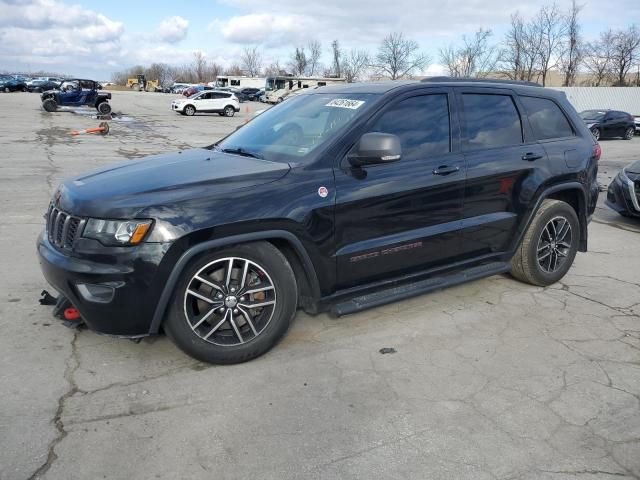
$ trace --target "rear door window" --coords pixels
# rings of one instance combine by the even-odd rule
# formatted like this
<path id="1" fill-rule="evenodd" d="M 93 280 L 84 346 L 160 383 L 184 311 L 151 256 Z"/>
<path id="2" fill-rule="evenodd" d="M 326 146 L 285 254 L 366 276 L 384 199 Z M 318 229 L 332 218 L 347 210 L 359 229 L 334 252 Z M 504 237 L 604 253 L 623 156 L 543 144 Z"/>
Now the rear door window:
<path id="1" fill-rule="evenodd" d="M 465 141 L 467 149 L 493 148 L 521 144 L 523 139 L 521 119 L 511 95 L 493 94 L 473 94 L 462 94 L 465 124 Z"/>
<path id="2" fill-rule="evenodd" d="M 522 96 L 520 99 L 527 113 L 534 134 L 538 140 L 545 140 L 557 138 L 562 138 L 574 136 L 574 132 L 569 121 L 556 103 L 551 100 L 537 97 L 526 97 Z"/>
<path id="3" fill-rule="evenodd" d="M 430 94 L 405 99 L 392 106 L 377 119 L 371 131 L 394 134 L 398 136 L 401 142 L 403 159 L 414 160 L 431 155 L 446 153 L 450 151 L 450 125 L 448 99 L 446 94 Z"/>

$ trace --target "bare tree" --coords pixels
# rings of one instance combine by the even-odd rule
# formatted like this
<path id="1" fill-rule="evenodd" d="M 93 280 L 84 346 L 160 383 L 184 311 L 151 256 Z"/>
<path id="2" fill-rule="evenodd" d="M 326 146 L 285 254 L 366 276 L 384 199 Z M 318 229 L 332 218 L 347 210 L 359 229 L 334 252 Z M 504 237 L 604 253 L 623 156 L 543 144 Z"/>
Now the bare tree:
<path id="1" fill-rule="evenodd" d="M 168 65 L 164 63 L 152 63 L 150 67 L 145 70 L 145 74 L 148 80 L 158 80 L 161 86 L 167 86 L 173 83 L 175 79 L 175 72 L 173 68 Z"/>
<path id="2" fill-rule="evenodd" d="M 393 80 L 410 76 L 417 71 L 421 71 L 429 65 L 430 61 L 428 56 L 420 52 L 418 43 L 413 40 L 405 38 L 403 33 L 399 32 L 394 32 L 386 36 L 382 41 L 378 49 L 376 57 L 376 66 L 381 74 L 389 77 Z"/>
<path id="3" fill-rule="evenodd" d="M 598 40 L 588 43 L 585 48 L 585 53 L 583 62 L 586 69 L 591 75 L 593 79 L 593 86 L 600 86 L 612 80 L 613 58 L 613 51 L 614 33 L 610 30 L 601 33 Z"/>
<path id="4" fill-rule="evenodd" d="M 303 76 L 307 69 L 308 61 L 304 47 L 296 47 L 295 51 L 292 55 L 290 61 L 290 66 L 295 76 Z"/>
<path id="5" fill-rule="evenodd" d="M 224 70 L 222 66 L 214 62 L 208 64 L 207 69 L 207 78 L 211 80 L 211 81 L 215 81 L 220 74 L 222 74 L 223 70 Z"/>
<path id="6" fill-rule="evenodd" d="M 535 38 L 539 39 L 539 69 L 543 86 L 546 86 L 547 77 L 550 70 L 555 67 L 562 51 L 566 30 L 566 24 L 562 14 L 555 3 L 549 6 L 543 6 L 538 13 L 531 26 L 531 30 Z"/>
<path id="7" fill-rule="evenodd" d="M 449 76 L 456 77 L 485 77 L 494 71 L 498 58 L 497 46 L 489 44 L 489 39 L 492 34 L 491 30 L 485 30 L 480 28 L 471 39 L 463 36 L 461 45 L 457 47 L 452 45 L 440 50 L 440 57 L 441 63 L 447 68 Z"/>
<path id="8" fill-rule="evenodd" d="M 322 50 L 321 43 L 316 40 L 311 40 L 308 44 L 309 53 L 307 69 L 308 76 L 312 76 L 316 75 L 321 68 L 320 63 L 320 59 L 322 54 Z"/>
<path id="9" fill-rule="evenodd" d="M 338 40 L 333 40 L 331 45 L 333 62 L 332 73 L 334 75 L 337 77 L 341 77 L 342 75 L 341 61 L 342 53 L 340 45 Z"/>
<path id="10" fill-rule="evenodd" d="M 365 50 L 351 49 L 344 57 L 342 64 L 342 72 L 347 82 L 351 83 L 360 80 L 370 63 L 369 53 Z"/>
<path id="11" fill-rule="evenodd" d="M 542 46 L 544 39 L 542 33 L 542 29 L 534 22 L 525 22 L 517 12 L 511 16 L 511 25 L 509 30 L 506 35 L 504 45 L 500 59 L 503 72 L 510 79 L 517 80 L 532 81 L 539 75 Z"/>
<path id="12" fill-rule="evenodd" d="M 640 32 L 636 26 L 632 25 L 626 30 L 620 30 L 614 33 L 613 38 L 612 59 L 612 70 L 615 76 L 615 84 L 619 86 L 623 86 L 627 85 L 627 76 L 633 66 L 637 64 L 640 59 Z"/>
<path id="13" fill-rule="evenodd" d="M 244 48 L 240 58 L 241 66 L 244 71 L 247 75 L 251 77 L 255 77 L 259 75 L 262 68 L 262 56 L 259 50 L 258 46 L 248 46 Z"/>
<path id="14" fill-rule="evenodd" d="M 233 64 L 231 65 L 225 69 L 225 75 L 234 76 L 242 76 L 243 74 L 243 70 L 241 66 L 237 64 Z"/>
<path id="15" fill-rule="evenodd" d="M 193 69 L 196 78 L 196 82 L 201 82 L 205 81 L 205 78 L 207 63 L 203 53 L 199 51 L 194 52 Z"/>
<path id="16" fill-rule="evenodd" d="M 275 76 L 282 75 L 286 73 L 284 69 L 281 66 L 278 59 L 275 60 L 275 61 L 270 64 L 266 67 L 265 66 L 264 75 L 267 76 Z"/>
<path id="17" fill-rule="evenodd" d="M 576 80 L 576 76 L 583 58 L 584 50 L 580 33 L 580 25 L 578 21 L 578 17 L 583 6 L 577 4 L 576 0 L 572 0 L 572 5 L 565 19 L 566 44 L 559 61 L 560 69 L 564 76 L 563 83 L 564 86 L 573 86 Z"/>

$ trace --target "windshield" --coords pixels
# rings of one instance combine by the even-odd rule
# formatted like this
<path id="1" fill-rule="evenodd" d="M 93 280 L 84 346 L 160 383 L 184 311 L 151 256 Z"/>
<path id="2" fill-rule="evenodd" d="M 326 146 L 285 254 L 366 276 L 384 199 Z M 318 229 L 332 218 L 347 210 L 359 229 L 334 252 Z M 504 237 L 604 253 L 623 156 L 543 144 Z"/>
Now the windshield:
<path id="1" fill-rule="evenodd" d="M 584 120 L 592 120 L 599 121 L 603 119 L 606 114 L 606 112 L 604 111 L 592 110 L 588 110 L 580 113 L 580 117 Z"/>
<path id="2" fill-rule="evenodd" d="M 377 99 L 379 95 L 369 94 L 348 94 L 321 94 L 301 95 L 287 100 L 282 104 L 259 115 L 242 128 L 217 144 L 217 148 L 235 153 L 240 152 L 273 161 L 300 161 L 319 147 L 332 139 Z"/>

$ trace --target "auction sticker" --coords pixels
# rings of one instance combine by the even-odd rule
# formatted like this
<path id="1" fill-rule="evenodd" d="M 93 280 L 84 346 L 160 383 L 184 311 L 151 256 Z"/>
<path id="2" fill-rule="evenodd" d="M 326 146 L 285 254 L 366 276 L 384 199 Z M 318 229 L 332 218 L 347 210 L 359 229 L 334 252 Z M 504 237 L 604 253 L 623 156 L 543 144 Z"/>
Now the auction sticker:
<path id="1" fill-rule="evenodd" d="M 328 189 L 324 186 L 320 186 L 318 190 L 318 195 L 323 198 L 327 197 L 328 193 Z"/>
<path id="2" fill-rule="evenodd" d="M 361 100 L 345 99 L 333 99 L 328 103 L 324 106 L 330 107 L 334 107 L 352 109 L 358 109 L 366 102 Z"/>

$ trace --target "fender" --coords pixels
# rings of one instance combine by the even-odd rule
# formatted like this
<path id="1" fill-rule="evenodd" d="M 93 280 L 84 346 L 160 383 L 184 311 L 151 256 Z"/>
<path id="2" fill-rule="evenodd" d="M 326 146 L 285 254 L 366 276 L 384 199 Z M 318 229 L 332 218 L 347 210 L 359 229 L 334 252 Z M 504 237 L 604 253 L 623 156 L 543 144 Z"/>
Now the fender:
<path id="1" fill-rule="evenodd" d="M 527 220 L 518 233 L 513 251 L 520 245 L 523 237 L 540 207 L 542 202 L 552 194 L 560 191 L 573 190 L 579 190 L 581 193 L 581 204 L 577 214 L 580 225 L 581 234 L 580 239 L 579 251 L 587 251 L 587 226 L 588 220 L 586 216 L 587 196 L 584 185 L 578 182 L 568 182 L 551 186 L 541 192 Z"/>
<path id="2" fill-rule="evenodd" d="M 225 237 L 204 242 L 196 245 L 187 250 L 180 256 L 167 280 L 155 309 L 150 328 L 149 333 L 154 334 L 158 333 L 167 307 L 182 272 L 190 260 L 195 256 L 205 251 L 233 244 L 262 240 L 267 240 L 276 238 L 288 241 L 293 247 L 301 260 L 309 281 L 314 297 L 320 299 L 320 291 L 319 282 L 312 262 L 307 252 L 299 239 L 293 233 L 283 230 L 269 230 Z"/>

